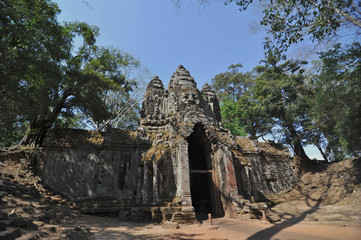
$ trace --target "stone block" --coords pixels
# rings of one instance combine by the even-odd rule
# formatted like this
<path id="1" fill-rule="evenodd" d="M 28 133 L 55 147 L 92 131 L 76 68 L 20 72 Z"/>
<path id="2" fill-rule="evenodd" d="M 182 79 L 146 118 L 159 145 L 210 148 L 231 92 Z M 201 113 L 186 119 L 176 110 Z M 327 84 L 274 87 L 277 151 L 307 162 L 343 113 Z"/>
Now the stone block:
<path id="1" fill-rule="evenodd" d="M 209 229 L 207 230 L 216 230 L 220 227 L 212 226 L 207 228 Z"/>
<path id="2" fill-rule="evenodd" d="M 3 240 L 13 240 L 22 236 L 22 234 L 20 230 L 21 229 L 10 229 L 0 232 L 0 239 Z"/>
<path id="3" fill-rule="evenodd" d="M 179 223 L 176 222 L 166 221 L 162 223 L 162 228 L 165 229 L 178 229 L 179 227 Z"/>
<path id="4" fill-rule="evenodd" d="M 62 129 L 50 131 L 37 160 L 39 175 L 45 183 L 58 192 L 78 200 L 107 199 L 78 209 L 84 213 L 108 215 L 115 214 L 123 221 L 173 221 L 181 223 L 196 222 L 195 211 L 191 203 L 197 203 L 197 197 L 190 195 L 198 193 L 209 199 L 199 199 L 212 206 L 216 206 L 217 214 L 235 217 L 241 213 L 246 213 L 255 218 L 259 217 L 252 209 L 266 211 L 265 207 L 255 204 L 250 205 L 248 200 L 237 201 L 237 194 L 258 201 L 267 201 L 261 197 L 266 193 L 271 194 L 290 189 L 294 181 L 290 157 L 281 147 L 273 143 L 262 143 L 255 140 L 233 136 L 230 131 L 222 127 L 219 103 L 216 92 L 207 84 L 199 91 L 197 84 L 187 69 L 180 65 L 172 76 L 166 90 L 159 77 L 154 77 L 149 83 L 145 92 L 140 121 L 137 131 L 111 130 L 103 132 Z M 192 181 L 191 176 L 208 173 L 211 178 L 206 181 Z M 200 191 L 213 186 L 215 190 L 210 197 Z M 128 200 L 123 203 L 112 203 L 111 198 L 122 198 Z M 199 212 L 205 209 L 206 203 L 196 207 Z M 44 215 L 42 219 L 54 219 L 54 217 Z M 150 209 L 155 207 L 166 206 L 160 209 Z M 28 214 L 33 210 L 28 209 Z"/>
<path id="5" fill-rule="evenodd" d="M 0 231 L 2 231 L 6 230 L 7 226 L 7 223 L 2 221 L 0 221 Z"/>
<path id="6" fill-rule="evenodd" d="M 0 211 L 0 220 L 7 220 L 9 217 L 7 213 L 2 211 Z"/>
<path id="7" fill-rule="evenodd" d="M 172 221 L 182 223 L 197 223 L 196 216 L 195 217 L 195 212 L 187 213 L 179 212 L 181 213 L 177 213 L 173 214 Z"/>
<path id="8" fill-rule="evenodd" d="M 9 223 L 10 226 L 17 227 L 28 227 L 34 225 L 32 220 L 27 218 L 20 217 L 16 217 L 12 219 L 11 219 Z"/>
<path id="9" fill-rule="evenodd" d="M 277 222 L 281 221 L 281 217 L 275 212 L 271 211 L 269 211 L 266 213 L 266 217 L 269 222 Z"/>
<path id="10" fill-rule="evenodd" d="M 130 211 L 128 210 L 121 210 L 119 213 L 118 217 L 120 221 L 125 221 L 129 220 L 130 215 Z"/>

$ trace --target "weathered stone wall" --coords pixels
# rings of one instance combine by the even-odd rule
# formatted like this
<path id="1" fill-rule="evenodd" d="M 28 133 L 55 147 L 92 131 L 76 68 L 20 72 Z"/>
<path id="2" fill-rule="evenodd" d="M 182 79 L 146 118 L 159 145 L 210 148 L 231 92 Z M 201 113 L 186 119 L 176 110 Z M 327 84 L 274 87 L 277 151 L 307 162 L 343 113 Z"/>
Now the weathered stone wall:
<path id="1" fill-rule="evenodd" d="M 238 194 L 247 199 L 253 199 L 256 201 L 266 201 L 268 196 L 290 190 L 296 182 L 296 177 L 294 173 L 294 168 L 292 160 L 288 151 L 282 145 L 278 145 L 271 142 L 259 142 L 245 138 L 237 137 L 237 145 L 242 149 L 238 151 L 234 151 L 235 157 L 234 162 L 236 171 L 238 190 Z"/>
<path id="2" fill-rule="evenodd" d="M 179 66 L 169 81 L 168 89 L 164 88 L 162 81 L 157 77 L 153 78 L 148 85 L 144 99 L 138 131 L 129 131 L 113 130 L 103 133 L 75 130 L 55 130 L 47 138 L 39 158 L 39 172 L 44 182 L 54 189 L 75 199 L 96 199 L 101 198 L 125 200 L 133 206 L 140 218 L 145 211 L 152 212 L 152 218 L 185 222 L 195 220 L 195 212 L 210 213 L 219 216 L 237 217 L 245 212 L 244 199 L 259 201 L 265 201 L 268 195 L 291 189 L 294 183 L 293 166 L 288 152 L 280 146 L 272 143 L 264 143 L 234 136 L 222 126 L 219 103 L 214 91 L 206 84 L 200 92 L 193 78 L 184 66 Z M 132 214 L 123 209 L 121 216 Z M 138 208 L 152 206 L 152 210 L 146 210 Z"/>
<path id="3" fill-rule="evenodd" d="M 114 130 L 104 133 L 100 133 L 89 131 L 66 129 L 59 129 L 51 132 L 38 156 L 38 174 L 42 177 L 42 181 L 55 190 L 60 192 L 68 196 L 73 199 L 81 199 L 102 198 L 135 200 L 137 187 L 138 182 L 143 180 L 143 176 L 139 176 L 138 168 L 142 154 L 146 151 L 148 146 L 143 142 L 137 141 L 136 137 L 134 132 Z"/>

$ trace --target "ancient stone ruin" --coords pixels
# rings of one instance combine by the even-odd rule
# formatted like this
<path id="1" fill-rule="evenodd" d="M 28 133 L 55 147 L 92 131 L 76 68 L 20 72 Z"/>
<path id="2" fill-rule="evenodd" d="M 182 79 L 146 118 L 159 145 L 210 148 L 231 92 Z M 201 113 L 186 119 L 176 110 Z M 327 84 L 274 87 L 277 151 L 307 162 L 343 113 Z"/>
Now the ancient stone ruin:
<path id="1" fill-rule="evenodd" d="M 200 92 L 195 81 L 183 66 L 179 66 L 171 78 L 167 90 L 158 77 L 154 77 L 149 83 L 145 94 L 142 108 L 140 124 L 137 131 L 125 131 L 114 129 L 104 132 L 99 132 L 65 129 L 59 129 L 51 132 L 37 158 L 38 172 L 44 182 L 56 191 L 66 195 L 78 203 L 79 208 L 85 213 L 110 214 L 118 215 L 122 220 L 191 222 L 195 221 L 196 213 L 210 213 L 214 216 L 224 216 L 244 218 L 255 217 L 254 209 L 262 209 L 264 205 L 251 203 L 266 201 L 271 194 L 291 189 L 295 181 L 293 166 L 289 153 L 282 147 L 271 142 L 265 143 L 234 136 L 222 126 L 219 103 L 216 95 L 209 85 L 205 85 Z"/>

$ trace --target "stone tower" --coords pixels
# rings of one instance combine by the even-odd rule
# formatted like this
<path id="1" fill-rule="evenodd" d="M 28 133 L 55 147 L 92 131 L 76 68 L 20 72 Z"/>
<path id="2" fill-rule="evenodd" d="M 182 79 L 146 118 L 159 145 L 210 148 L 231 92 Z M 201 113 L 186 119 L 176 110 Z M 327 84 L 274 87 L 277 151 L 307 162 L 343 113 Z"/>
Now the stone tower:
<path id="1" fill-rule="evenodd" d="M 152 192 L 155 203 L 163 196 L 172 201 L 176 200 L 187 212 L 194 211 L 193 207 L 212 212 L 216 215 L 234 215 L 233 200 L 238 194 L 231 152 L 228 146 L 236 144 L 235 139 L 220 123 L 220 112 L 219 103 L 214 91 L 206 84 L 200 92 L 197 85 L 187 69 L 180 65 L 169 81 L 167 91 L 158 77 L 154 77 L 150 82 L 147 88 L 143 104 L 142 117 L 138 131 L 140 137 L 152 142 L 152 147 L 146 154 L 146 161 L 152 161 L 153 169 L 153 184 L 164 186 Z M 171 192 L 164 182 L 158 183 L 158 175 L 173 175 L 175 188 Z M 165 170 L 158 166 L 161 164 Z"/>
<path id="2" fill-rule="evenodd" d="M 199 91 L 196 83 L 187 69 L 180 65 L 170 79 L 168 89 L 165 89 L 160 79 L 156 76 L 151 80 L 145 94 L 140 125 L 138 129 L 139 137 L 151 142 L 152 146 L 145 155 L 144 162 L 152 162 L 152 174 L 153 189 L 152 196 L 154 202 L 165 201 L 177 202 L 182 208 L 182 212 L 209 212 L 217 216 L 225 216 L 235 217 L 239 211 L 239 193 L 248 191 L 248 196 L 252 197 L 252 186 L 243 187 L 237 185 L 251 185 L 249 178 L 249 169 L 243 170 L 246 165 L 251 165 L 251 160 L 247 159 L 242 148 L 237 142 L 237 138 L 222 126 L 219 103 L 215 92 L 207 84 Z M 258 142 L 252 143 L 256 149 L 258 156 L 260 151 L 257 147 Z M 244 176 L 236 170 L 240 170 L 244 171 Z M 168 175 L 173 177 L 170 182 Z M 173 181 L 175 182 L 168 186 Z"/>
<path id="3" fill-rule="evenodd" d="M 142 220 L 189 222 L 195 221 L 196 213 L 210 213 L 214 216 L 226 216 L 247 218 L 251 213 L 251 202 L 267 201 L 267 197 L 274 193 L 279 193 L 292 188 L 294 181 L 292 161 L 288 152 L 280 146 L 271 142 L 265 143 L 234 136 L 222 126 L 219 103 L 216 95 L 210 86 L 205 85 L 200 92 L 193 78 L 184 66 L 179 66 L 172 76 L 166 90 L 159 77 L 154 77 L 149 83 L 145 93 L 141 114 L 140 124 L 136 132 L 114 129 L 104 132 L 67 129 L 54 130 L 46 138 L 42 152 L 38 156 L 38 172 L 44 182 L 56 190 L 83 204 L 78 207 L 85 213 L 118 213 L 122 220 L 144 221 Z"/>

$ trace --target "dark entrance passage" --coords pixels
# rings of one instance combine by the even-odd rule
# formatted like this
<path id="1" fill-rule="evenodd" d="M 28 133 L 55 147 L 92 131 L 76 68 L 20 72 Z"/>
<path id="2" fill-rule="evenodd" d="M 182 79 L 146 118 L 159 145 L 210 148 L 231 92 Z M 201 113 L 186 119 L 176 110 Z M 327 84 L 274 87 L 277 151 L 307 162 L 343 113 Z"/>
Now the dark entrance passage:
<path id="1" fill-rule="evenodd" d="M 219 192 L 217 188 L 216 173 L 213 169 L 211 155 L 211 146 L 205 134 L 204 126 L 200 124 L 195 124 L 194 131 L 188 138 L 188 149 L 190 173 L 190 183 L 192 203 L 197 215 L 197 217 L 200 221 L 210 213 L 215 217 L 220 217 L 224 215 L 219 195 Z"/>
<path id="2" fill-rule="evenodd" d="M 212 213 L 211 198 L 210 187 L 209 187 L 211 183 L 209 177 L 210 174 L 206 173 L 200 173 L 192 171 L 191 171 L 190 175 L 191 179 L 190 178 L 191 186 L 191 194 L 193 206 L 194 207 L 196 212 L 199 213 L 206 213 L 204 214 Z"/>

